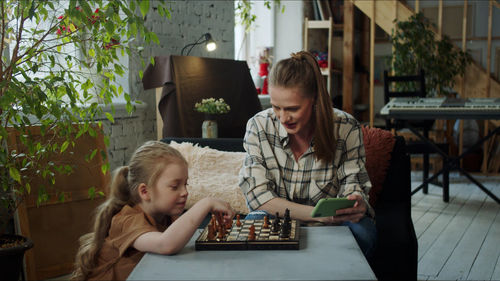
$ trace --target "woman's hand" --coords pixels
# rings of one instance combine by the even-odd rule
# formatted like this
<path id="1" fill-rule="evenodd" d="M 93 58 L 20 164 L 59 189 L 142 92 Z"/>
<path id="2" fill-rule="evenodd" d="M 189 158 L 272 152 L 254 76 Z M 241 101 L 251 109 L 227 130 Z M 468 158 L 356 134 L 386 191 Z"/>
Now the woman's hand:
<path id="1" fill-rule="evenodd" d="M 356 200 L 354 207 L 337 210 L 336 216 L 327 217 L 321 218 L 321 222 L 328 224 L 337 224 L 348 221 L 355 223 L 359 222 L 365 215 L 367 208 L 366 204 L 361 195 L 357 194 L 352 194 L 348 196 L 347 195 L 347 199 L 352 200 Z"/>

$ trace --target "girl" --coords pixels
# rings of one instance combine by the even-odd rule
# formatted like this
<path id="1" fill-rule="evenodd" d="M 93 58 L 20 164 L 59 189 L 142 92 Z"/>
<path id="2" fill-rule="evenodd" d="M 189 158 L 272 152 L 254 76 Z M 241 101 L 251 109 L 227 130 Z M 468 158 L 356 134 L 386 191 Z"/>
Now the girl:
<path id="1" fill-rule="evenodd" d="M 249 214 L 246 219 L 255 219 L 266 214 L 284 213 L 284 209 L 289 209 L 292 218 L 307 222 L 319 222 L 329 224 L 341 224 L 349 226 L 365 255 L 369 257 L 373 254 L 376 240 L 376 230 L 373 220 L 374 213 L 368 202 L 368 195 L 371 185 L 364 165 L 365 155 L 360 124 L 350 115 L 340 110 L 334 110 L 316 59 L 310 53 L 302 51 L 294 54 L 290 58 L 279 61 L 272 69 L 269 78 L 271 108 L 258 113 L 248 121 L 244 142 L 244 147 L 247 153 L 240 175 L 240 186 L 251 210 L 259 210 Z M 314 206 L 320 199 L 326 197 L 345 197 L 356 201 L 354 207 L 337 211 L 337 216 L 317 218 L 310 217 Z"/>
<path id="2" fill-rule="evenodd" d="M 232 220 L 234 213 L 228 203 L 212 198 L 205 198 L 199 201 L 181 216 L 184 209 L 188 194 L 186 187 L 188 177 L 187 162 L 179 152 L 168 145 L 158 141 L 148 141 L 136 150 L 130 161 L 130 165 L 119 168 L 115 171 L 111 182 L 109 198 L 98 208 L 92 232 L 81 237 L 81 245 L 76 256 L 75 270 L 72 276 L 73 280 L 97 279 L 102 280 L 125 280 L 138 262 L 146 252 L 171 255 L 179 252 L 190 239 L 201 222 L 209 212 L 218 212 L 223 213 L 225 222 Z"/>

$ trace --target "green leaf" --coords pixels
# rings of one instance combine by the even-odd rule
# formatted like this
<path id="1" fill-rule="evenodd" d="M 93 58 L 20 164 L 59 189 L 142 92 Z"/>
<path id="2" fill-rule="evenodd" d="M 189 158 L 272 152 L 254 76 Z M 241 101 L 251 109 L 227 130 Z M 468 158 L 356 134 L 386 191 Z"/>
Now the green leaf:
<path id="1" fill-rule="evenodd" d="M 114 123 L 114 119 L 111 113 L 107 112 L 105 112 L 105 114 L 108 120 L 112 123 Z"/>
<path id="2" fill-rule="evenodd" d="M 145 17 L 149 10 L 149 1 L 145 0 L 141 0 L 139 3 L 140 7 L 140 10 L 143 17 Z"/>
<path id="3" fill-rule="evenodd" d="M 94 149 L 91 154 L 89 158 L 91 160 L 94 158 L 98 151 L 98 149 Z"/>
<path id="4" fill-rule="evenodd" d="M 106 163 L 102 165 L 101 168 L 102 173 L 105 174 L 109 171 L 109 163 Z"/>
<path id="5" fill-rule="evenodd" d="M 69 145 L 69 141 L 67 140 L 65 141 L 64 141 L 60 149 L 60 151 L 61 153 L 65 151 L 68 147 Z"/>
<path id="6" fill-rule="evenodd" d="M 21 183 L 21 179 L 20 175 L 19 170 L 14 167 L 10 167 L 9 169 L 9 173 L 11 177 L 12 178 L 19 183 Z"/>
<path id="7" fill-rule="evenodd" d="M 95 190 L 97 189 L 93 186 L 89 188 L 88 191 L 88 196 L 90 199 L 94 199 L 96 194 Z"/>
<path id="8" fill-rule="evenodd" d="M 129 30 L 132 36 L 138 35 L 137 34 L 137 27 L 136 23 L 131 23 L 129 26 Z"/>
<path id="9" fill-rule="evenodd" d="M 90 57 L 95 57 L 95 50 L 93 49 L 89 49 L 88 53 Z"/>

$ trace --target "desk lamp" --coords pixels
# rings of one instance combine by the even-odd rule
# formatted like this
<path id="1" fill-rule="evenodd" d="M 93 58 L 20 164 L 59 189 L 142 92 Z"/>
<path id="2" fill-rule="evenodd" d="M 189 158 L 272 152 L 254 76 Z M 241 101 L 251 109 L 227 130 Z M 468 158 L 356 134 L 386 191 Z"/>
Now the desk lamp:
<path id="1" fill-rule="evenodd" d="M 206 44 L 206 50 L 210 52 L 215 50 L 217 46 L 210 33 L 204 33 L 196 42 L 192 43 L 191 43 L 183 47 L 181 51 L 181 55 L 185 55 L 183 54 L 186 49 L 186 48 L 190 47 L 188 51 L 187 52 L 186 57 L 190 53 L 194 46 L 204 43 Z"/>

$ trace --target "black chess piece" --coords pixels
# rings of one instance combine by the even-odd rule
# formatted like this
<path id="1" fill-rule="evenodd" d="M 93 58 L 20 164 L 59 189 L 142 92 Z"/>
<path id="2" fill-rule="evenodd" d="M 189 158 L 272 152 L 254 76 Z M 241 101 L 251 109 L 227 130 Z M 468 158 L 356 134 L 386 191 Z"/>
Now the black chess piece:
<path id="1" fill-rule="evenodd" d="M 273 220 L 271 231 L 276 233 L 280 231 L 280 228 L 279 219 L 277 218 Z"/>
<path id="2" fill-rule="evenodd" d="M 280 237 L 283 238 L 288 238 L 290 236 L 291 228 L 290 223 L 284 222 L 283 223 L 281 226 Z"/>
<path id="3" fill-rule="evenodd" d="M 291 230 L 291 225 L 290 210 L 287 208 L 285 211 L 284 218 L 282 226 L 283 229 L 284 227 L 289 235 Z"/>

